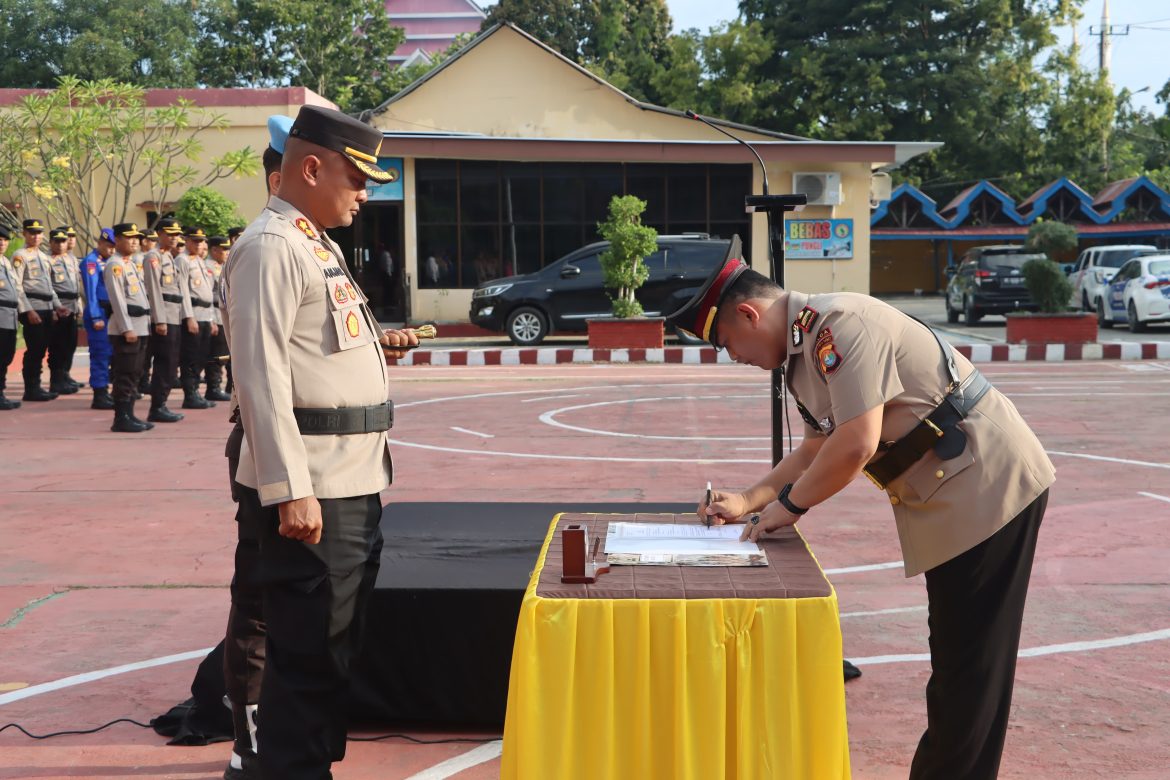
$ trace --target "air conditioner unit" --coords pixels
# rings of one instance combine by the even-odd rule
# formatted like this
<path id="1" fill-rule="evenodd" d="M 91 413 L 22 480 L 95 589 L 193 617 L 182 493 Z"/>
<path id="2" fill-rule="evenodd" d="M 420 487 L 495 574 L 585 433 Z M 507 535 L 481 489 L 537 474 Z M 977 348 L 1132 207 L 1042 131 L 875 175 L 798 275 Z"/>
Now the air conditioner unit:
<path id="1" fill-rule="evenodd" d="M 840 174 L 835 172 L 795 172 L 793 176 L 793 193 L 806 194 L 809 206 L 818 205 L 836 206 L 842 204 L 842 198 Z"/>

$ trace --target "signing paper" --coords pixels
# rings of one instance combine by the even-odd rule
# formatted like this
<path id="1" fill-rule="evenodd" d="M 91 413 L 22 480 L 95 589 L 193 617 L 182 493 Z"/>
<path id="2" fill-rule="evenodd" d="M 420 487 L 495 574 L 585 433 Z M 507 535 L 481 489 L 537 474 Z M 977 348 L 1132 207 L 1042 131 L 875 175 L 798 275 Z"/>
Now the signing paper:
<path id="1" fill-rule="evenodd" d="M 742 527 L 728 525 L 707 527 L 697 524 L 678 524 L 617 522 L 609 524 L 606 539 L 605 552 L 611 565 L 673 565 L 744 566 L 767 565 L 766 557 L 756 542 L 740 541 Z"/>

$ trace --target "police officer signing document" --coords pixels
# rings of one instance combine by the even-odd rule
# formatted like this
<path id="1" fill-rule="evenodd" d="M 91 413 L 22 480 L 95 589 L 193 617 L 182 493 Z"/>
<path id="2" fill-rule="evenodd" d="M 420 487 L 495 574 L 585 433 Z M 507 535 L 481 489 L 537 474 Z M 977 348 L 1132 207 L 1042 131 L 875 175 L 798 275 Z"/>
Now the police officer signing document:
<path id="1" fill-rule="evenodd" d="M 927 726 L 913 761 L 910 778 L 991 780 L 997 776 L 1008 720 L 1022 617 L 1037 535 L 1055 472 L 1041 445 L 1011 402 L 925 325 L 870 296 L 848 293 L 810 295 L 783 289 L 745 264 L 736 237 L 725 262 L 689 303 L 666 319 L 667 323 L 695 333 L 740 362 L 768 370 L 785 365 L 787 385 L 806 423 L 802 444 L 756 484 L 741 493 L 718 491 L 698 510 L 721 523 L 749 518 L 742 536 L 752 539 L 795 522 L 865 472 L 893 507 L 907 577 L 925 572 L 928 600 L 932 673 L 927 686 Z"/>
<path id="2" fill-rule="evenodd" d="M 350 225 L 366 196 L 366 180 L 387 181 L 390 176 L 375 166 L 382 139 L 380 131 L 335 111 L 307 105 L 300 110 L 285 149 L 279 189 L 259 218 L 247 228 L 226 264 L 224 321 L 235 368 L 235 384 L 245 435 L 236 481 L 242 486 L 241 508 L 264 514 L 260 538 L 260 567 L 263 580 L 267 649 L 257 736 L 263 778 L 319 780 L 330 778 L 330 763 L 344 757 L 346 728 L 344 697 L 360 626 L 377 571 L 381 546 L 379 492 L 390 484 L 392 469 L 386 435 L 392 421 L 392 407 L 387 400 L 386 363 L 379 342 L 389 347 L 418 343 L 412 331 L 382 331 L 326 229 Z"/>

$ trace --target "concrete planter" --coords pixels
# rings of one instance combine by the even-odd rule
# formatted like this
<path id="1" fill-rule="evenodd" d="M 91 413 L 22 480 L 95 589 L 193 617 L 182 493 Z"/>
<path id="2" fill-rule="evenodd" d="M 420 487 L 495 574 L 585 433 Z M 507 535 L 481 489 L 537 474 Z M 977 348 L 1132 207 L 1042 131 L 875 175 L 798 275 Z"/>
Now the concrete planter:
<path id="1" fill-rule="evenodd" d="M 610 318 L 589 319 L 587 323 L 588 331 L 588 346 L 592 349 L 661 349 L 664 345 L 664 318 L 658 317 L 621 318 Z"/>
<path id="2" fill-rule="evenodd" d="M 1008 344 L 1089 344 L 1097 342 L 1098 328 L 1096 315 L 1092 313 L 1067 312 L 1069 313 L 1007 313 L 1006 340 Z"/>

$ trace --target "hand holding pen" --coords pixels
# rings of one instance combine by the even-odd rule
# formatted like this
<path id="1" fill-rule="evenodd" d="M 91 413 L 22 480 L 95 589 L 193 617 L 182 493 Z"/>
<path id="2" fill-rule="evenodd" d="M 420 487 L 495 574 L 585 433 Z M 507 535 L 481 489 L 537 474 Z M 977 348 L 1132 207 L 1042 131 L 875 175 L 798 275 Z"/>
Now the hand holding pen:
<path id="1" fill-rule="evenodd" d="M 709 527 L 713 525 L 722 525 L 733 522 L 738 522 L 751 510 L 742 494 L 734 492 L 726 492 L 711 488 L 708 482 L 707 493 L 697 508 L 696 512 L 702 522 Z"/>

